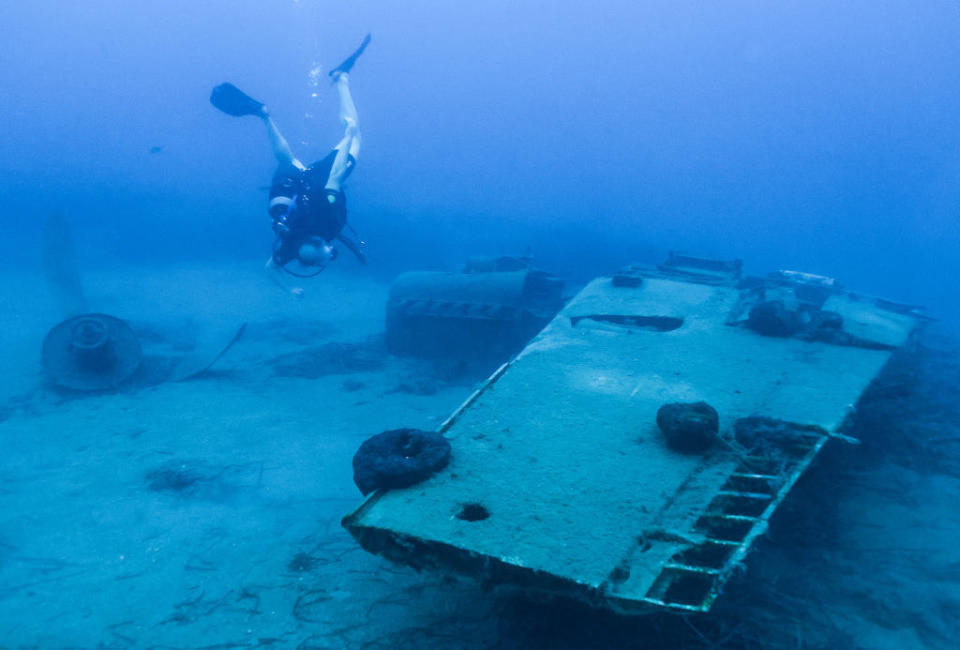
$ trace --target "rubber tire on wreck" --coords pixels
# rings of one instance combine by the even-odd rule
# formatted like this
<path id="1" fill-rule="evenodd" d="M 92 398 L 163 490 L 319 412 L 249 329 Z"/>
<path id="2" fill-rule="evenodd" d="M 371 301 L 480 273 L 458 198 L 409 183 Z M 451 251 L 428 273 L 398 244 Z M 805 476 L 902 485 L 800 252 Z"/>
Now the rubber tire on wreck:
<path id="1" fill-rule="evenodd" d="M 451 452 L 450 444 L 440 433 L 404 428 L 384 432 L 367 439 L 360 447 L 353 458 L 354 482 L 364 495 L 376 490 L 409 487 L 428 478 L 448 464 Z"/>
<path id="2" fill-rule="evenodd" d="M 693 403 L 665 403 L 658 411 L 656 421 L 664 436 L 669 447 L 683 453 L 702 453 L 711 447 L 716 440 L 719 428 L 719 419 L 717 411 L 707 403 L 702 401 Z"/>

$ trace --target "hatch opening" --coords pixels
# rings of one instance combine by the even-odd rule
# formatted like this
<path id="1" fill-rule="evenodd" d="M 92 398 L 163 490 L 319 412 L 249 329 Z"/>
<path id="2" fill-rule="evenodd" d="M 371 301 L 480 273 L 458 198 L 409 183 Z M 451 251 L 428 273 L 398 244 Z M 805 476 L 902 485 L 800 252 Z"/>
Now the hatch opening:
<path id="1" fill-rule="evenodd" d="M 646 316 L 626 315 L 593 314 L 581 316 L 570 316 L 571 324 L 575 328 L 582 320 L 589 320 L 597 322 L 608 323 L 634 329 L 663 332 L 675 330 L 683 326 L 683 319 L 669 316 Z"/>

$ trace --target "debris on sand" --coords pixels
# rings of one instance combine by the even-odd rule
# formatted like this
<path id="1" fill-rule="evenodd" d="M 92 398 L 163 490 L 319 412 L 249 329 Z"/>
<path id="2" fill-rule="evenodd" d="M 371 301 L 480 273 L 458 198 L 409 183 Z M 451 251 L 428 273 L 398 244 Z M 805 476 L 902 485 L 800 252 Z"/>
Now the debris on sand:
<path id="1" fill-rule="evenodd" d="M 380 370 L 385 364 L 386 350 L 380 337 L 372 337 L 362 342 L 332 342 L 313 347 L 306 348 L 300 351 L 281 355 L 269 361 L 276 376 L 287 377 L 318 378 L 323 376 Z"/>
<path id="2" fill-rule="evenodd" d="M 178 459 L 170 461 L 146 472 L 145 478 L 149 491 L 165 493 L 181 497 L 211 500 L 220 500 L 231 496 L 243 488 L 258 487 L 262 482 L 263 464 L 258 462 L 228 465 L 217 467 L 203 461 Z"/>
<path id="3" fill-rule="evenodd" d="M 665 403 L 658 411 L 656 421 L 671 449 L 685 453 L 702 453 L 712 446 L 716 440 L 719 428 L 719 419 L 717 411 L 707 403 L 702 401 L 693 403 Z"/>

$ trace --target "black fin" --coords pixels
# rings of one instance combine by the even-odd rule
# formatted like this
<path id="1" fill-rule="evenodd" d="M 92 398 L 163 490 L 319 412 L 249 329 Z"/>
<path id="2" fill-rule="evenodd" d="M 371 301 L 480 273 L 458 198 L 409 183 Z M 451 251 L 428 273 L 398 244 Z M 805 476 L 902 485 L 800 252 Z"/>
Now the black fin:
<path id="1" fill-rule="evenodd" d="M 261 116 L 264 110 L 264 104 L 255 100 L 230 83 L 224 83 L 213 88 L 209 101 L 218 109 L 226 114 L 239 117 L 248 115 Z"/>
<path id="2" fill-rule="evenodd" d="M 371 34 L 368 33 L 363 40 L 360 46 L 340 64 L 329 72 L 329 75 L 335 79 L 338 74 L 343 73 L 349 73 L 359 57 L 364 51 L 370 42 L 371 40 Z"/>

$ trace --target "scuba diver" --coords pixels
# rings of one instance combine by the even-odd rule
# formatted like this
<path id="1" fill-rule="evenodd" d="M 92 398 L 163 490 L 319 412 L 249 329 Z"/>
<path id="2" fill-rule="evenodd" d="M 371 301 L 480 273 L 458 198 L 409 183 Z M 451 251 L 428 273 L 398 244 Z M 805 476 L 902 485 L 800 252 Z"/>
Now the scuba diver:
<path id="1" fill-rule="evenodd" d="M 279 164 L 271 182 L 268 210 L 276 237 L 266 268 L 280 287 L 287 288 L 281 273 L 301 278 L 316 277 L 338 254 L 333 242 L 339 241 L 353 253 L 362 264 L 366 262 L 360 243 L 343 232 L 347 225 L 346 199 L 342 186 L 355 167 L 361 143 L 357 112 L 349 90 L 349 73 L 371 40 L 369 33 L 358 48 L 329 74 L 338 91 L 340 119 L 345 129 L 344 136 L 326 157 L 308 166 L 295 157 L 289 145 L 270 116 L 266 106 L 247 95 L 231 84 L 225 83 L 213 88 L 210 100 L 215 107 L 231 116 L 257 116 L 264 122 L 274 154 Z M 294 262 L 311 271 L 301 273 L 287 267 Z M 289 290 L 294 296 L 302 296 L 303 289 L 297 286 Z"/>

